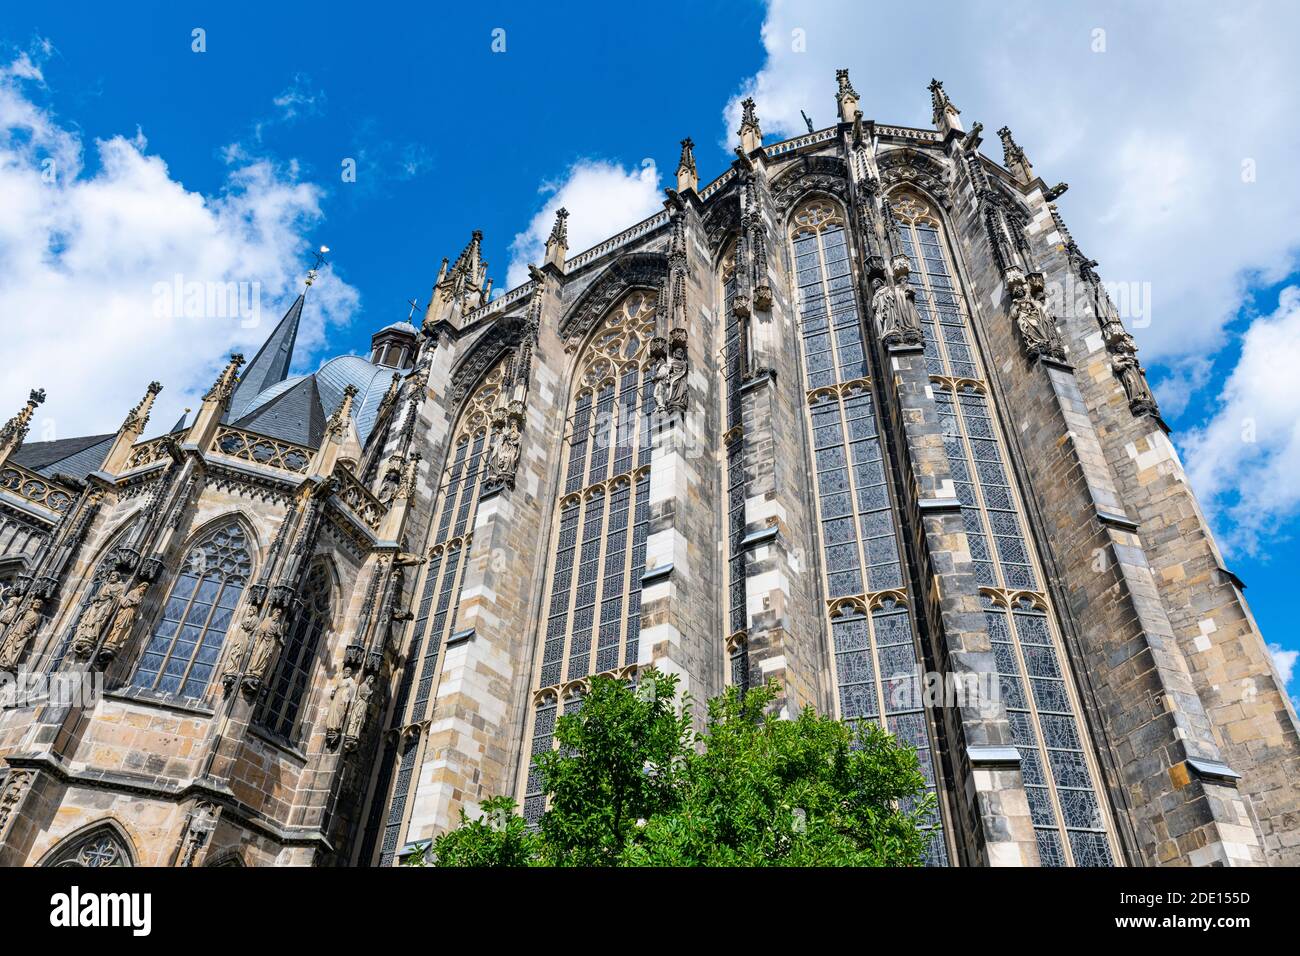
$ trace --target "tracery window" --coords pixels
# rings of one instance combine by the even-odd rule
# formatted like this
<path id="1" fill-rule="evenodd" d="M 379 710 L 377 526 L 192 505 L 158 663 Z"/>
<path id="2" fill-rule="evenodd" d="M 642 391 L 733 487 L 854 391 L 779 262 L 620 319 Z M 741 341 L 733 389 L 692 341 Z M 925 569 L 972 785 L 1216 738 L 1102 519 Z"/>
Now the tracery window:
<path id="1" fill-rule="evenodd" d="M 487 474 L 485 455 L 491 439 L 491 411 L 503 388 L 504 362 L 491 369 L 470 397 L 455 428 L 447 464 L 440 482 L 438 505 L 431 520 L 430 547 L 408 649 L 393 708 L 395 727 L 406 728 L 427 718 L 434 692 L 441 652 L 455 620 L 475 515 Z M 382 800 L 392 774 L 393 784 L 383 825 L 379 865 L 390 865 L 398 849 L 420 749 L 419 736 L 403 738 L 399 756 L 386 753 L 374 800 Z"/>
<path id="2" fill-rule="evenodd" d="M 827 626 L 831 636 L 839 715 L 843 720 L 875 720 L 908 745 L 915 746 L 930 792 L 938 792 L 938 780 L 929 725 L 920 693 L 921 655 L 913 624 L 901 561 L 897 518 L 887 478 L 887 468 L 872 393 L 841 210 L 825 199 L 811 199 L 795 212 L 792 239 L 798 289 L 798 314 L 806 377 L 809 427 L 813 454 L 820 543 L 825 579 Z M 946 864 L 947 853 L 940 816 L 936 811 L 926 862 Z"/>
<path id="3" fill-rule="evenodd" d="M 1085 728 L 1078 722 L 1079 707 L 1050 604 L 1004 450 L 1005 445 L 984 380 L 984 367 L 973 345 L 968 306 L 953 269 L 939 216 L 924 198 L 905 191 L 889 197 L 912 265 L 911 281 L 923 323 L 927 361 L 975 571 L 985 604 L 986 622 L 996 659 L 1002 698 L 1010 720 L 1043 865 L 1114 865 L 1115 856 L 1106 810 L 1095 794 L 1097 774 Z"/>
<path id="4" fill-rule="evenodd" d="M 316 657 L 331 617 L 332 575 L 328 561 L 319 558 L 310 568 L 302 593 L 303 608 L 294 623 L 281 653 L 275 674 L 260 702 L 256 722 L 274 734 L 286 740 L 294 739 L 305 695 L 310 685 Z"/>
<path id="5" fill-rule="evenodd" d="M 581 354 L 576 372 L 562 473 L 565 478 L 552 537 L 552 564 L 532 731 L 534 748 L 549 748 L 559 687 L 597 673 L 613 672 L 636 663 L 639 651 L 641 587 L 649 525 L 649 474 L 653 405 L 653 380 L 648 348 L 654 333 L 655 295 L 633 290 L 611 310 Z M 535 824 L 545 807 L 536 773 L 531 761 L 524 787 L 526 818 Z"/>
<path id="6" fill-rule="evenodd" d="M 192 546 L 172 586 L 161 617 L 146 645 L 131 683 L 137 688 L 185 698 L 201 699 L 206 693 L 235 610 L 252 570 L 252 556 L 246 534 L 239 522 L 232 519 L 213 529 Z"/>
<path id="7" fill-rule="evenodd" d="M 43 866 L 49 867 L 115 867 L 120 868 L 132 866 L 131 856 L 127 848 L 110 825 L 98 826 L 87 834 L 65 841 L 67 845 L 58 849 Z"/>

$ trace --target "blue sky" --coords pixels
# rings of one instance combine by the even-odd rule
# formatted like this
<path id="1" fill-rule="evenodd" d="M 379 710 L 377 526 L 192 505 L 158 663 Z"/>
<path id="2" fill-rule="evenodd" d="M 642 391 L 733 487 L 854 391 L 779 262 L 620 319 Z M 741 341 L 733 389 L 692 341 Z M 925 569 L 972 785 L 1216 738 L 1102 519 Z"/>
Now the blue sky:
<path id="1" fill-rule="evenodd" d="M 1149 290 L 1149 308 L 1134 330 L 1192 480 L 1284 670 L 1300 647 L 1284 607 L 1300 509 L 1300 375 L 1300 273 L 1300 189 L 1292 179 L 1300 102 L 1288 41 L 1300 32 L 1300 14 L 1291 8 L 1161 3 L 1064 8 L 1020 2 L 951 5 L 946 16 L 884 3 L 693 2 L 633 9 L 577 5 L 316 5 L 135 3 L 125 10 L 87 3 L 0 7 L 0 211 L 0 309 L 23 360 L 0 371 L 0 408 L 16 408 L 33 384 L 51 391 L 34 438 L 112 429 L 155 373 L 165 380 L 156 425 L 194 404 L 230 347 L 253 349 L 296 292 L 312 248 L 328 243 L 331 263 L 310 298 L 299 363 L 313 368 L 324 355 L 366 350 L 370 332 L 407 314 L 407 299 L 425 300 L 442 256 L 454 256 L 478 227 L 498 290 L 536 256 L 556 205 L 567 204 L 574 252 L 655 211 L 676 164 L 679 139 L 692 135 L 705 181 L 729 163 L 739 97 L 752 92 L 769 138 L 798 134 L 804 109 L 819 128 L 833 121 L 834 68 L 849 66 L 866 114 L 883 122 L 929 124 L 928 79 L 940 76 L 967 122 L 983 121 L 988 154 L 1001 159 L 992 131 L 1008 122 L 1043 178 L 1072 184 L 1059 206 L 1082 248 L 1101 262 L 1102 276 Z M 187 280 L 259 282 L 259 320 L 183 322 L 148 314 L 160 283 Z M 342 180 L 344 161 L 355 160 L 356 182 Z"/>

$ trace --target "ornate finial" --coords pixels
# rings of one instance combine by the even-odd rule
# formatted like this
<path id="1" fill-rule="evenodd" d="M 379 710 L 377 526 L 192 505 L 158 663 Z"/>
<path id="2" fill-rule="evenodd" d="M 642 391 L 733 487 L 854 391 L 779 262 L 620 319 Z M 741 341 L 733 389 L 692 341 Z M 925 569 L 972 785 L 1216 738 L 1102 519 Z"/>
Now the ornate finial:
<path id="1" fill-rule="evenodd" d="M 1009 127 L 1004 126 L 997 131 L 1004 149 L 1004 165 L 1023 185 L 1031 182 L 1035 177 L 1031 166 L 1024 151 L 1014 140 Z"/>
<path id="2" fill-rule="evenodd" d="M 347 427 L 351 419 L 353 401 L 358 391 L 355 385 L 350 384 L 344 388 L 343 399 L 338 407 L 327 422 L 326 427 L 327 434 L 336 439 L 341 440 L 346 433 Z"/>
<path id="3" fill-rule="evenodd" d="M 698 174 L 693 151 L 694 145 L 692 138 L 688 137 L 680 141 L 681 149 L 679 164 L 676 171 L 677 189 L 678 193 L 698 189 Z"/>
<path id="4" fill-rule="evenodd" d="M 10 451 L 15 449 L 22 444 L 28 434 L 30 421 L 36 407 L 43 403 L 46 397 L 46 390 L 37 388 L 30 391 L 28 400 L 24 408 L 11 418 L 0 430 L 0 452 Z"/>
<path id="5" fill-rule="evenodd" d="M 142 432 L 149 419 L 149 415 L 154 399 L 163 387 L 159 382 L 154 381 L 149 384 L 144 397 L 130 410 L 123 423 L 122 430 L 127 431 Z"/>
<path id="6" fill-rule="evenodd" d="M 313 267 L 308 270 L 305 285 L 310 288 L 318 276 L 319 268 L 327 263 L 325 256 L 330 250 L 328 246 L 322 245 L 319 250 L 313 253 L 315 260 Z"/>
<path id="7" fill-rule="evenodd" d="M 760 148 L 762 144 L 762 132 L 756 112 L 755 102 L 751 96 L 742 102 L 742 118 L 738 134 L 740 138 L 742 151 L 747 155 Z"/>
<path id="8" fill-rule="evenodd" d="M 838 88 L 838 95 L 842 96 L 847 95 L 858 99 L 858 96 L 850 81 L 848 69 L 837 69 L 836 76 Z"/>
<path id="9" fill-rule="evenodd" d="M 417 300 L 413 298 L 412 300 L 408 300 L 407 304 L 411 307 L 408 313 L 408 322 L 412 322 L 415 311 L 419 308 Z"/>
<path id="10" fill-rule="evenodd" d="M 245 361 L 244 356 L 240 353 L 232 353 L 229 361 L 208 393 L 204 396 L 205 400 L 227 401 L 233 393 L 238 380 L 238 371 Z"/>
<path id="11" fill-rule="evenodd" d="M 556 211 L 556 216 L 554 224 L 548 240 L 548 244 L 559 242 L 567 246 L 568 237 L 567 234 L 567 219 L 570 215 L 566 208 L 562 207 Z"/>
<path id="12" fill-rule="evenodd" d="M 932 79 L 928 88 L 932 96 L 933 123 L 941 132 L 965 132 L 959 117 L 960 111 L 952 102 L 944 90 L 942 82 L 936 79 Z"/>

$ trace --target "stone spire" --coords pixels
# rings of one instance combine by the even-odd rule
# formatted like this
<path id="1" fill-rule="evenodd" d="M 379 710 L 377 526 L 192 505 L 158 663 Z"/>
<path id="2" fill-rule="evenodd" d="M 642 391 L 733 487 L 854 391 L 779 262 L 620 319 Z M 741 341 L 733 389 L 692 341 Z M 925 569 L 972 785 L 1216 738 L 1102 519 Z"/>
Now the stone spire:
<path id="1" fill-rule="evenodd" d="M 761 148 L 763 135 L 755 109 L 755 101 L 751 98 L 746 98 L 742 103 L 742 118 L 740 127 L 738 131 L 742 152 L 747 156 Z"/>
<path id="2" fill-rule="evenodd" d="M 1009 127 L 1003 126 L 998 132 L 1004 151 L 1004 166 L 1023 186 L 1032 182 L 1036 177 L 1023 149 L 1014 140 Z"/>
<path id="3" fill-rule="evenodd" d="M 313 459 L 308 474 L 314 477 L 327 478 L 331 475 L 337 462 L 343 460 L 356 464 L 361 458 L 361 445 L 353 418 L 354 401 L 358 391 L 356 386 L 350 384 L 344 389 L 342 401 L 326 422 L 325 431 L 320 447 Z"/>
<path id="4" fill-rule="evenodd" d="M 228 409 L 237 384 L 239 370 L 243 365 L 245 360 L 242 354 L 234 352 L 212 387 L 204 397 L 194 421 L 186 434 L 186 441 L 193 443 L 205 452 L 216 434 L 217 428 Z"/>
<path id="5" fill-rule="evenodd" d="M 848 69 L 840 69 L 835 72 L 838 86 L 836 96 L 840 123 L 853 123 L 859 111 L 859 98 L 850 81 Z"/>
<path id="6" fill-rule="evenodd" d="M 481 247 L 483 235 L 481 230 L 474 230 L 470 241 L 450 268 L 444 258 L 426 310 L 422 329 L 432 336 L 439 324 L 445 322 L 457 327 L 464 315 L 483 305 L 486 301 L 484 283 L 486 278 L 487 264 L 481 260 Z"/>
<path id="7" fill-rule="evenodd" d="M 554 224 L 546 243 L 544 264 L 553 266 L 563 273 L 568 240 L 567 221 L 570 214 L 564 207 L 557 210 Z"/>
<path id="8" fill-rule="evenodd" d="M 688 190 L 694 191 L 698 190 L 698 174 L 693 151 L 694 144 L 691 138 L 687 137 L 681 141 L 681 153 L 676 173 L 677 185 L 677 191 L 682 194 Z"/>
<path id="9" fill-rule="evenodd" d="M 249 407 L 260 393 L 287 378 L 291 365 L 305 299 L 305 292 L 298 296 L 244 371 L 231 399 L 231 410 L 233 417 L 238 418 L 245 409 Z"/>
<path id="10" fill-rule="evenodd" d="M 132 447 L 139 439 L 146 427 L 154 400 L 163 387 L 159 382 L 153 381 L 149 385 L 143 398 L 128 413 L 117 433 L 101 467 L 105 472 L 116 474 L 123 469 L 129 459 Z"/>
<path id="11" fill-rule="evenodd" d="M 0 465 L 4 464 L 22 445 L 26 438 L 35 408 L 45 401 L 46 395 L 44 389 L 35 389 L 30 392 L 25 407 L 12 417 L 0 430 Z"/>
<path id="12" fill-rule="evenodd" d="M 959 117 L 960 112 L 948 97 L 944 90 L 942 82 L 936 79 L 932 79 L 929 85 L 932 99 L 932 122 L 939 131 L 945 134 L 952 132 L 965 132 L 963 125 Z"/>

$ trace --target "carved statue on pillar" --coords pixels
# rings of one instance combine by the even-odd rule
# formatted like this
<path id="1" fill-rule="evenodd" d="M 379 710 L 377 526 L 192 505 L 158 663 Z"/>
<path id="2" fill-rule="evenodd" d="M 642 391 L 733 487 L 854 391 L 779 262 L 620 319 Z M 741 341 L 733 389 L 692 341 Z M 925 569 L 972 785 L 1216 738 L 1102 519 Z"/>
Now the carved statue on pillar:
<path id="1" fill-rule="evenodd" d="M 248 669 L 243 681 L 244 690 L 251 694 L 256 692 L 268 676 L 283 644 L 284 631 L 283 608 L 275 606 L 256 628 Z"/>
<path id="2" fill-rule="evenodd" d="M 341 677 L 332 690 L 325 724 L 327 745 L 332 748 L 338 746 L 345 728 L 349 711 L 357 692 L 357 685 L 352 667 L 345 666 Z"/>
<path id="3" fill-rule="evenodd" d="M 0 646 L 0 671 L 13 671 L 38 630 L 42 620 L 41 611 L 44 601 L 34 597 L 24 613 L 20 616 L 7 628 Z"/>
<path id="4" fill-rule="evenodd" d="M 1147 383 L 1144 372 L 1134 351 L 1116 351 L 1113 356 L 1112 367 L 1115 374 L 1119 379 L 1126 393 L 1131 411 L 1136 415 L 1158 413 L 1157 402 Z"/>
<path id="5" fill-rule="evenodd" d="M 490 481 L 503 483 L 513 488 L 520 452 L 521 431 L 517 418 L 512 416 L 493 436 L 488 462 Z"/>
<path id="6" fill-rule="evenodd" d="M 658 410 L 664 414 L 684 413 L 687 406 L 686 378 L 688 371 L 687 353 L 685 345 L 674 345 L 670 350 L 668 358 L 660 362 L 654 376 L 654 394 Z"/>
<path id="7" fill-rule="evenodd" d="M 349 752 L 356 748 L 367 723 L 370 707 L 370 703 L 375 691 L 376 675 L 372 673 L 356 688 L 355 697 L 347 714 L 344 736 L 344 749 Z"/>
<path id="8" fill-rule="evenodd" d="M 1042 277 L 1036 274 L 1026 276 L 1017 270 L 1009 270 L 1008 283 L 1012 297 L 1011 316 L 1019 334 L 1024 352 L 1031 358 L 1043 357 L 1060 361 L 1064 360 L 1064 349 L 1059 332 L 1046 308 Z"/>
<path id="9" fill-rule="evenodd" d="M 115 570 L 109 574 L 103 586 L 83 612 L 76 626 L 72 648 L 74 654 L 77 658 L 86 659 L 92 654 L 105 624 L 112 613 L 125 588 L 119 572 Z"/>
<path id="10" fill-rule="evenodd" d="M 101 661 L 111 660 L 125 645 L 129 637 L 140 606 L 149 587 L 149 582 L 142 580 L 123 596 L 99 655 Z"/>
<path id="11" fill-rule="evenodd" d="M 16 588 L 11 587 L 5 593 L 5 604 L 0 613 L 0 637 L 4 634 L 8 627 L 17 619 L 19 607 L 22 600 L 22 595 L 18 593 Z"/>
<path id="12" fill-rule="evenodd" d="M 387 461 L 381 484 L 376 496 L 379 501 L 386 505 L 390 503 L 396 495 L 402 480 L 405 463 L 401 455 L 393 454 Z"/>
<path id="13" fill-rule="evenodd" d="M 226 654 L 222 675 L 222 683 L 228 691 L 239 675 L 244 651 L 257 627 L 260 611 L 256 605 L 250 603 Z"/>

